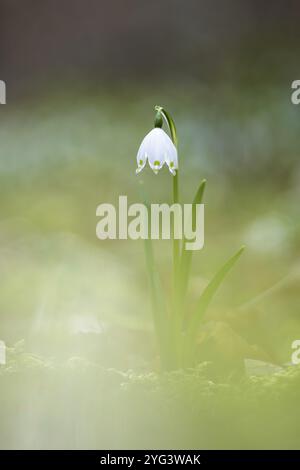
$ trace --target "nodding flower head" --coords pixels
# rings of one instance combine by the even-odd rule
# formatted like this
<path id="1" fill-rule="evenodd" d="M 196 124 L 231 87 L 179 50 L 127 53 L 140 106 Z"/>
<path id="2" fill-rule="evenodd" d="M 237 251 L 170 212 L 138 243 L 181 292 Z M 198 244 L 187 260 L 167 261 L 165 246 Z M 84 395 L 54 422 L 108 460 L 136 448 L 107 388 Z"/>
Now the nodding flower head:
<path id="1" fill-rule="evenodd" d="M 157 113 L 155 121 L 155 128 L 153 129 L 146 135 L 141 144 L 137 154 L 137 165 L 136 174 L 140 173 L 143 169 L 148 161 L 151 168 L 156 175 L 163 166 L 166 163 L 171 173 L 175 175 L 178 168 L 178 159 L 177 150 L 174 144 L 170 138 L 162 128 L 162 118 L 160 113 Z"/>

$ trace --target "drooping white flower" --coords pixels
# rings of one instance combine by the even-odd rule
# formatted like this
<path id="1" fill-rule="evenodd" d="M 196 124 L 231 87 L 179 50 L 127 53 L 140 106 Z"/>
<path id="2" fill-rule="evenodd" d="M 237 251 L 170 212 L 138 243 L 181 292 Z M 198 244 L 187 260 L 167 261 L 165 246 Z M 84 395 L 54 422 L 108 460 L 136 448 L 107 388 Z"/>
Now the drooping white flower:
<path id="1" fill-rule="evenodd" d="M 175 175 L 178 168 L 178 159 L 177 150 L 174 144 L 168 135 L 159 127 L 155 127 L 146 135 L 141 144 L 137 154 L 137 165 L 136 174 L 137 174 L 144 169 L 148 159 L 149 165 L 156 175 L 166 162 L 171 173 Z"/>

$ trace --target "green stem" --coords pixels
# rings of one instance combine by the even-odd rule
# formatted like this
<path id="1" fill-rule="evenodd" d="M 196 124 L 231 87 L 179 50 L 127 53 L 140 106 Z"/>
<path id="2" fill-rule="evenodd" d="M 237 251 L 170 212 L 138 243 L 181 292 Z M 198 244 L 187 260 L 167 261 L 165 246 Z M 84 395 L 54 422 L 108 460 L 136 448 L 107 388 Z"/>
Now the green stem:
<path id="1" fill-rule="evenodd" d="M 177 148 L 178 146 L 178 140 L 176 128 L 175 124 L 171 116 L 163 107 L 159 106 L 155 106 L 155 109 L 157 112 L 162 114 L 168 126 L 172 141 Z M 178 274 L 179 262 L 180 253 L 179 240 L 175 239 L 173 235 L 173 262 L 174 284 L 174 288 L 177 289 Z M 173 177 L 173 203 L 175 204 L 179 202 L 179 190 L 178 173 L 178 169 Z M 173 228 L 172 226 L 174 236 L 174 225 Z"/>
<path id="2" fill-rule="evenodd" d="M 180 296 L 179 278 L 180 244 L 179 240 L 174 238 L 174 220 L 172 224 L 173 240 L 173 308 L 174 314 L 172 318 L 172 323 L 171 328 L 173 348 L 175 353 L 175 361 L 177 368 L 181 366 L 181 360 L 182 326 L 182 313 L 180 309 L 181 303 L 179 296 Z M 157 112 L 162 114 L 168 126 L 172 141 L 177 148 L 178 145 L 178 141 L 175 123 L 170 115 L 165 109 L 160 106 L 156 106 L 155 108 Z M 178 168 L 173 178 L 173 203 L 175 204 L 179 203 L 179 183 Z"/>
<path id="3" fill-rule="evenodd" d="M 150 239 L 145 239 L 145 255 L 148 274 L 151 296 L 151 305 L 153 317 L 155 334 L 160 356 L 162 369 L 168 371 L 170 362 L 169 357 L 169 353 L 168 342 L 166 336 L 165 311 L 164 310 L 161 295 L 161 288 L 158 274 L 155 269 L 152 244 Z"/>
<path id="4" fill-rule="evenodd" d="M 174 226 L 173 229 L 173 258 L 174 280 L 174 288 L 177 289 L 178 287 L 178 274 L 180 251 L 179 240 L 174 238 Z M 178 177 L 178 169 L 176 173 L 176 174 L 173 178 L 173 203 L 176 204 L 179 202 L 179 198 Z"/>
<path id="5" fill-rule="evenodd" d="M 153 248 L 151 239 L 148 235 L 144 242 L 145 257 L 150 289 L 151 301 L 151 306 L 153 318 L 155 335 L 159 351 L 161 366 L 163 370 L 169 370 L 173 368 L 173 356 L 168 334 L 168 319 L 164 299 L 162 294 L 163 292 L 158 271 L 155 267 Z M 150 207 L 145 194 L 143 186 L 143 181 L 140 184 L 140 193 L 143 201 L 147 209 L 147 219 L 148 231 L 149 233 L 151 220 L 150 219 Z"/>

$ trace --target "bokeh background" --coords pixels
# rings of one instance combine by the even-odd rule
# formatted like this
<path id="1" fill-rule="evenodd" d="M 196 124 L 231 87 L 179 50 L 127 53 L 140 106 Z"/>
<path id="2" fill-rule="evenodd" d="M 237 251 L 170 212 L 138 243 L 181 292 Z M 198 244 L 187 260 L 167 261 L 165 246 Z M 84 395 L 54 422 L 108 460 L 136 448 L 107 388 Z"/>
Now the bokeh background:
<path id="1" fill-rule="evenodd" d="M 207 177 L 205 248 L 195 255 L 190 290 L 191 306 L 216 269 L 243 243 L 248 248 L 213 303 L 199 339 L 199 362 L 212 361 L 216 377 L 245 373 L 245 359 L 251 358 L 281 367 L 291 362 L 291 342 L 300 337 L 299 300 L 300 248 L 299 193 L 300 176 L 299 155 L 300 108 L 291 103 L 291 82 L 299 78 L 300 6 L 298 1 L 194 0 L 133 1 L 72 0 L 0 0 L 0 78 L 7 84 L 7 104 L 0 106 L 0 336 L 10 348 L 15 376 L 4 382 L 7 392 L 0 447 L 93 447 L 150 446 L 153 429 L 138 438 L 135 429 L 123 434 L 117 415 L 94 416 L 99 440 L 87 425 L 89 387 L 81 389 L 82 375 L 76 375 L 78 359 L 123 373 L 130 370 L 138 374 L 156 371 L 158 362 L 153 338 L 142 242 L 136 241 L 98 241 L 95 234 L 97 205 L 105 201 L 117 204 L 119 195 L 128 195 L 129 203 L 139 201 L 138 178 L 142 179 L 152 202 L 171 201 L 171 178 L 166 168 L 156 176 L 147 168 L 139 178 L 135 175 L 135 156 L 141 140 L 153 125 L 153 105 L 162 104 L 174 117 L 179 134 L 180 191 L 183 202 L 190 202 L 201 179 Z M 156 242 L 155 251 L 166 293 L 170 285 L 171 248 L 167 242 Z M 63 409 L 73 388 L 61 371 L 53 378 L 53 369 L 71 361 L 72 379 L 81 393 L 78 407 Z M 24 371 L 23 356 L 53 365 L 32 381 Z M 228 447 L 227 437 L 212 434 L 207 441 L 200 432 L 194 446 Z M 105 382 L 110 393 L 116 384 L 105 376 L 93 383 L 94 372 L 83 372 L 93 391 Z M 47 422 L 47 406 L 62 400 L 56 423 Z M 249 441 L 241 432 L 241 424 L 233 445 L 244 447 Z M 183 445 L 180 440 L 166 440 L 162 433 L 155 445 Z M 46 387 L 50 396 L 43 402 L 38 401 Z M 20 398 L 16 391 L 24 379 L 26 384 Z M 254 445 L 265 445 L 262 434 Z M 50 394 L 49 382 L 57 389 Z M 16 415 L 14 404 L 21 401 Z M 128 409 L 135 409 L 134 399 Z"/>

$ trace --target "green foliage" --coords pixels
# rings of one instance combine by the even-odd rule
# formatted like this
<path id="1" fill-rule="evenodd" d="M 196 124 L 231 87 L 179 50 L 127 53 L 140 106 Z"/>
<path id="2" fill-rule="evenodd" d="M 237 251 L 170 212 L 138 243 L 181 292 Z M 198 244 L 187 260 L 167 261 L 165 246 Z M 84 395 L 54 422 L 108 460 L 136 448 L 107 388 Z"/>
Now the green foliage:
<path id="1" fill-rule="evenodd" d="M 159 278 L 154 261 L 152 244 L 150 239 L 145 241 L 145 253 L 151 293 L 154 324 L 160 355 L 161 363 L 163 370 L 174 369 L 194 365 L 196 361 L 196 340 L 201 320 L 217 290 L 244 250 L 244 247 L 240 248 L 237 253 L 224 264 L 204 290 L 200 297 L 195 313 L 190 318 L 186 318 L 184 311 L 185 296 L 189 280 L 191 260 L 192 256 L 191 252 L 184 249 L 184 243 L 180 254 L 179 240 L 173 238 L 173 297 L 171 301 L 172 309 L 169 319 L 167 319 L 162 298 Z M 177 133 L 174 121 L 169 113 L 162 106 L 155 106 L 156 111 L 165 117 L 174 145 L 177 146 L 178 142 Z M 206 185 L 205 178 L 200 184 L 192 203 L 192 223 L 195 219 L 196 205 L 201 203 Z M 178 170 L 173 178 L 173 203 L 179 203 L 178 180 Z M 149 207 L 149 201 L 144 200 Z"/>
<path id="2" fill-rule="evenodd" d="M 193 356 L 195 353 L 195 343 L 200 324 L 207 309 L 218 289 L 224 280 L 226 276 L 233 267 L 238 260 L 244 250 L 244 247 L 241 247 L 236 254 L 231 257 L 220 269 L 213 278 L 208 284 L 204 290 L 201 295 L 194 313 L 189 322 L 187 328 L 185 342 L 185 351 L 187 364 L 194 360 Z"/>
<path id="3" fill-rule="evenodd" d="M 185 297 L 188 284 L 189 277 L 193 251 L 191 250 L 185 250 L 183 247 L 182 251 L 180 263 L 180 281 L 178 287 L 180 290 L 179 300 L 184 304 Z M 197 204 L 201 204 L 203 200 L 204 193 L 206 185 L 206 181 L 204 178 L 200 183 L 200 184 L 193 201 L 192 220 L 195 220 L 195 209 Z M 185 238 L 182 246 L 184 247 L 186 240 Z"/>

